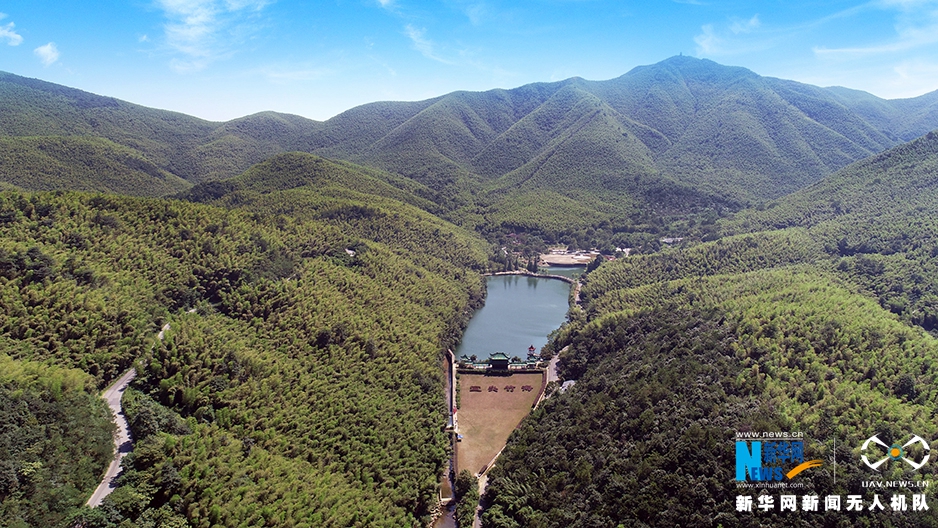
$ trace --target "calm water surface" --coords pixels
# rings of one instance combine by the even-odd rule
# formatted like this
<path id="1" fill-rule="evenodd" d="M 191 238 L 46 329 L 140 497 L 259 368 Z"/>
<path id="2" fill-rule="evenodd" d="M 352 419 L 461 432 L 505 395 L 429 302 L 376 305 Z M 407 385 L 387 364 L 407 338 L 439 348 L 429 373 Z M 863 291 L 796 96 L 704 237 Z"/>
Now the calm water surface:
<path id="1" fill-rule="evenodd" d="M 528 347 L 533 345 L 539 350 L 546 344 L 548 334 L 562 325 L 566 321 L 570 284 L 560 280 L 513 275 L 487 277 L 487 298 L 484 306 L 476 312 L 470 321 L 460 344 L 455 351 L 456 357 L 476 355 L 479 360 L 484 360 L 495 352 L 504 352 L 511 357 L 517 356 L 524 360 L 527 356 Z M 455 508 L 455 503 L 434 524 L 434 528 L 455 528 L 456 524 L 453 513 Z"/>
<path id="2" fill-rule="evenodd" d="M 510 357 L 526 358 L 529 346 L 534 345 L 538 351 L 546 344 L 548 334 L 562 325 L 566 320 L 570 284 L 560 280 L 513 275 L 487 277 L 487 297 L 484 307 L 475 313 L 467 328 L 462 341 L 455 351 L 456 357 L 476 355 L 480 361 L 497 352 L 504 352 Z"/>

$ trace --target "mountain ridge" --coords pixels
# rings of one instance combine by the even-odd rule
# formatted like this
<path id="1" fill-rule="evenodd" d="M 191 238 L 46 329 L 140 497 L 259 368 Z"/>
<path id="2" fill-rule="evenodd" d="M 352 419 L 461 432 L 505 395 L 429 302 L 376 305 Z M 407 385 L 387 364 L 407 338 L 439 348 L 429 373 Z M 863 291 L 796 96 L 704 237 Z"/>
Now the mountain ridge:
<path id="1" fill-rule="evenodd" d="M 135 151 L 158 170 L 195 184 L 234 177 L 275 155 L 297 151 L 368 166 L 407 178 L 434 191 L 439 207 L 473 213 L 511 210 L 517 199 L 546 193 L 586 205 L 600 216 L 562 212 L 562 223 L 585 229 L 604 219 L 642 214 L 683 216 L 743 207 L 779 197 L 802 188 L 843 167 L 938 128 L 938 91 L 912 99 L 886 100 L 864 92 L 842 88 L 824 88 L 759 75 L 751 70 L 679 55 L 651 65 L 639 66 L 612 80 L 592 81 L 576 78 L 480 92 L 459 91 L 416 102 L 377 102 L 355 107 L 323 122 L 287 114 L 263 112 L 220 123 L 137 105 L 11 74 L 0 74 L 0 104 L 12 110 L 0 119 L 0 136 L 77 136 L 102 138 Z M 143 186 L 138 194 L 160 195 L 174 192 L 156 184 Z M 501 225 L 510 230 L 520 223 L 513 220 Z M 97 155 L 107 157 L 113 149 L 99 149 Z M 2 182 L 23 186 L 22 180 Z"/>

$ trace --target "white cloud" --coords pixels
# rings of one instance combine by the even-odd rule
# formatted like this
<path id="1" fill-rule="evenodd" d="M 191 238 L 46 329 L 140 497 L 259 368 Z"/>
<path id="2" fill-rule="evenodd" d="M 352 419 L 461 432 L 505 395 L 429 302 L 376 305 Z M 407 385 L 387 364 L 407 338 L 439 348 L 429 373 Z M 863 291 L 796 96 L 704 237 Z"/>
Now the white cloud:
<path id="1" fill-rule="evenodd" d="M 381 66 L 393 77 L 397 77 L 397 72 L 386 62 L 374 56 L 369 55 L 369 59 L 370 59 Z"/>
<path id="2" fill-rule="evenodd" d="M 273 2 L 266 0 L 225 0 L 225 4 L 228 11 L 238 11 L 246 9 L 257 11 L 259 11 Z"/>
<path id="3" fill-rule="evenodd" d="M 479 25 L 486 17 L 488 13 L 488 9 L 486 5 L 482 3 L 470 4 L 465 9 L 465 14 L 473 25 Z"/>
<path id="4" fill-rule="evenodd" d="M 251 19 L 271 2 L 264 0 L 156 0 L 158 7 L 162 9 L 168 21 L 164 27 L 166 43 L 170 48 L 183 56 L 172 59 L 171 66 L 180 72 L 201 70 L 213 61 L 230 54 L 243 36 L 255 32 L 257 28 L 244 19 Z"/>
<path id="5" fill-rule="evenodd" d="M 758 15 L 754 15 L 750 20 L 742 20 L 738 19 L 734 20 L 729 29 L 735 34 L 746 33 L 750 33 L 761 26 L 761 24 Z"/>
<path id="6" fill-rule="evenodd" d="M 890 92 L 901 97 L 911 97 L 927 91 L 934 90 L 938 83 L 938 63 L 917 59 L 903 61 L 892 69 L 898 75 L 894 82 L 896 90 Z"/>
<path id="7" fill-rule="evenodd" d="M 697 45 L 698 54 L 712 55 L 720 51 L 722 40 L 716 34 L 713 25 L 708 24 L 701 27 L 701 33 L 694 37 L 694 41 Z"/>
<path id="8" fill-rule="evenodd" d="M 920 6 L 926 6 L 930 4 L 934 4 L 934 0 L 878 0 L 871 3 L 877 7 L 886 8 L 890 8 L 897 7 L 903 9 L 914 9 Z"/>
<path id="9" fill-rule="evenodd" d="M 701 31 L 694 38 L 697 48 L 697 55 L 736 55 L 766 49 L 772 46 L 774 40 L 779 34 L 778 29 L 767 31 L 763 31 L 761 18 L 757 14 L 747 19 L 732 17 L 727 24 L 719 26 L 712 24 L 707 24 L 701 27 Z"/>
<path id="10" fill-rule="evenodd" d="M 5 39 L 10 46 L 16 46 L 23 42 L 23 37 L 15 32 L 15 23 L 11 22 L 7 24 L 0 26 L 0 39 Z M 0 21 L 8 16 L 4 13 L 0 13 Z"/>
<path id="11" fill-rule="evenodd" d="M 49 42 L 49 43 L 34 49 L 34 54 L 38 56 L 43 64 L 48 66 L 58 61 L 60 53 L 54 42 Z"/>
<path id="12" fill-rule="evenodd" d="M 866 91 L 883 98 L 890 99 L 916 97 L 934 91 L 938 88 L 938 63 L 929 56 L 891 61 L 889 57 L 868 57 L 861 60 L 840 62 L 836 68 L 831 68 L 826 61 L 819 62 L 819 66 L 811 77 L 799 80 L 822 86 L 838 85 Z"/>
<path id="13" fill-rule="evenodd" d="M 409 24 L 405 28 L 405 32 L 412 42 L 414 48 L 427 58 L 439 62 L 446 64 L 453 64 L 453 63 L 439 56 L 436 52 L 434 43 L 425 37 L 426 30 L 421 28 L 419 29 Z"/>
<path id="14" fill-rule="evenodd" d="M 821 46 L 814 47 L 815 54 L 819 56 L 863 56 L 906 52 L 933 45 L 938 43 L 938 3 L 934 0 L 879 0 L 867 5 L 869 7 L 889 11 L 894 11 L 894 19 L 895 37 L 889 40 L 857 46 L 836 48 Z"/>
<path id="15" fill-rule="evenodd" d="M 384 8 L 389 8 L 394 6 L 394 0 L 377 0 L 381 7 Z"/>

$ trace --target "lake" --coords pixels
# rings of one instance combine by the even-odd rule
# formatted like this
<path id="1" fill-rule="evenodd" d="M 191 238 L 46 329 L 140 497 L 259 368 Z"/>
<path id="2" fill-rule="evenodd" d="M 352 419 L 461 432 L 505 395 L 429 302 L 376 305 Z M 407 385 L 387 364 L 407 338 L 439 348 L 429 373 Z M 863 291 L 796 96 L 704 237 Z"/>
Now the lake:
<path id="1" fill-rule="evenodd" d="M 516 275 L 502 275 L 487 278 L 487 297 L 484 306 L 476 312 L 470 321 L 461 342 L 454 352 L 456 357 L 476 355 L 481 361 L 496 352 L 504 352 L 510 357 L 526 358 L 529 346 L 534 345 L 538 350 L 546 344 L 548 334 L 565 323 L 571 284 L 560 280 Z"/>
<path id="2" fill-rule="evenodd" d="M 511 357 L 517 356 L 526 360 L 529 346 L 534 345 L 539 351 L 547 342 L 548 334 L 561 326 L 566 320 L 571 285 L 561 280 L 517 275 L 502 275 L 487 278 L 487 294 L 485 305 L 474 314 L 468 325 L 461 342 L 455 350 L 456 357 L 476 355 L 482 361 L 495 352 L 504 352 Z M 444 510 L 444 515 L 436 520 L 433 528 L 455 528 L 456 524 L 453 513 L 455 508 L 455 504 Z"/>

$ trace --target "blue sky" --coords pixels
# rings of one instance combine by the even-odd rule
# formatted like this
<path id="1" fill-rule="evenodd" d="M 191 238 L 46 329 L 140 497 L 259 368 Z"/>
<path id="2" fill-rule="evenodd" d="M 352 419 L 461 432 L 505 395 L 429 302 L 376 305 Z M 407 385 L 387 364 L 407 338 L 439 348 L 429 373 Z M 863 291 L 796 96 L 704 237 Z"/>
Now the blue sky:
<path id="1" fill-rule="evenodd" d="M 595 80 L 615 78 L 640 65 L 651 64 L 681 53 L 751 69 L 757 73 L 824 86 L 838 85 L 865 90 L 885 98 L 912 97 L 938 89 L 938 0 L 812 1 L 657 0 L 635 1 L 573 0 L 329 0 L 313 2 L 286 0 L 113 0 L 70 2 L 59 0 L 0 0 L 0 70 L 58 83 L 152 107 L 174 110 L 212 120 L 225 120 L 269 109 L 322 120 L 360 104 L 381 100 L 419 100 L 454 91 L 511 88 L 533 82 L 560 80 L 574 76 Z"/>

